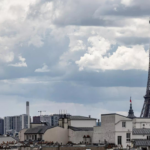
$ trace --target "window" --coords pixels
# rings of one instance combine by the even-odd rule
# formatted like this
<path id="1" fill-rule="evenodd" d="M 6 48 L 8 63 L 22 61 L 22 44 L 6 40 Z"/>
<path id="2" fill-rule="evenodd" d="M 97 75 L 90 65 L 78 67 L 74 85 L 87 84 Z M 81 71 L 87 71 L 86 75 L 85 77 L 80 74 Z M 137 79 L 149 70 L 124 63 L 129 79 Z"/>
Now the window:
<path id="1" fill-rule="evenodd" d="M 126 127 L 126 122 L 122 122 L 122 127 Z"/>
<path id="2" fill-rule="evenodd" d="M 122 145 L 122 136 L 118 136 L 118 145 Z"/>
<path id="3" fill-rule="evenodd" d="M 126 141 L 129 142 L 130 142 L 130 133 L 126 133 Z"/>
<path id="4" fill-rule="evenodd" d="M 35 140 L 37 140 L 37 135 L 35 135 Z"/>
<path id="5" fill-rule="evenodd" d="M 150 140 L 150 136 L 147 136 L 147 140 Z"/>

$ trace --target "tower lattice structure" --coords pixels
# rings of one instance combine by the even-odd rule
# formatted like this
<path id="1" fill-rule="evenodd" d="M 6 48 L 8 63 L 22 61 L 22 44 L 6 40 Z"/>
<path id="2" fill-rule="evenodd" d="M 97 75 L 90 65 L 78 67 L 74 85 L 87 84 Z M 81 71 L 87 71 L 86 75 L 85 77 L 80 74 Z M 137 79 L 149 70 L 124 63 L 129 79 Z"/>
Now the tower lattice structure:
<path id="1" fill-rule="evenodd" d="M 146 95 L 144 97 L 145 100 L 143 106 L 140 117 L 149 118 L 150 118 L 150 48 L 149 51 L 149 63 L 148 76 L 147 87 L 146 91 Z"/>

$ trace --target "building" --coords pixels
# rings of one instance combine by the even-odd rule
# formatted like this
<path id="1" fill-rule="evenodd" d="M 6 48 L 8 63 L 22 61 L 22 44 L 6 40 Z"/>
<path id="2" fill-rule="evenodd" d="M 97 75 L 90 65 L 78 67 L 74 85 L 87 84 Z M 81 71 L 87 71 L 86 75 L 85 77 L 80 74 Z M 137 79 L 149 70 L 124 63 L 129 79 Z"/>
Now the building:
<path id="1" fill-rule="evenodd" d="M 3 135 L 4 133 L 4 119 L 0 118 L 0 135 Z"/>
<path id="2" fill-rule="evenodd" d="M 117 145 L 122 145 L 123 148 L 127 148 L 125 147 L 130 146 L 144 148 L 150 147 L 150 142 L 148 141 L 150 138 L 150 119 L 148 118 L 139 118 L 134 116 L 134 113 L 132 108 L 132 104 L 130 101 L 130 109 L 127 117 L 119 114 L 114 113 L 110 114 L 102 114 L 101 117 L 101 126 L 98 126 L 94 127 L 93 136 L 93 143 L 105 143 L 103 142 L 113 143 Z"/>
<path id="3" fill-rule="evenodd" d="M 24 114 L 16 116 L 10 116 L 4 117 L 4 134 L 7 135 L 5 134 L 10 134 L 14 135 L 15 133 L 20 131 L 21 130 L 25 128 L 30 128 L 30 122 L 29 107 L 29 103 L 27 100 L 26 105 L 26 114 Z"/>
<path id="4" fill-rule="evenodd" d="M 52 115 L 51 116 L 51 126 L 55 126 L 58 125 L 59 119 L 60 119 L 60 115 L 58 114 L 54 114 Z"/>
<path id="5" fill-rule="evenodd" d="M 124 148 L 126 148 L 126 145 L 129 144 L 127 140 L 127 134 L 130 138 L 129 143 L 131 139 L 132 125 L 132 119 L 128 118 L 128 117 L 117 114 L 113 113 L 115 114 L 102 114 L 101 117 L 101 126 L 94 127 L 93 139 L 93 143 L 104 143 L 106 140 L 109 143 L 115 143 L 117 145 L 123 145 Z"/>
<path id="6" fill-rule="evenodd" d="M 37 116 L 33 116 L 33 123 L 39 123 L 44 122 L 48 122 L 50 126 L 54 126 L 58 125 L 59 120 L 60 116 L 59 114 L 55 114 L 51 115 L 45 115 Z"/>
<path id="7" fill-rule="evenodd" d="M 37 124 L 41 122 L 40 120 L 40 116 L 33 116 L 33 123 L 37 123 Z"/>
<path id="8" fill-rule="evenodd" d="M 59 120 L 59 124 L 56 126 L 47 126 L 43 124 L 31 124 L 31 128 L 29 129 L 24 129 L 19 132 L 19 137 L 20 141 L 29 140 L 29 139 L 34 140 L 39 140 L 58 142 L 64 144 L 65 144 L 69 141 L 70 141 L 74 143 L 84 143 L 86 142 L 91 143 L 92 141 L 93 130 L 93 126 L 96 126 L 96 119 L 82 116 L 73 116 L 61 115 L 60 119 Z"/>
<path id="9" fill-rule="evenodd" d="M 22 114 L 24 115 L 14 116 L 10 116 L 4 117 L 4 132 L 5 136 L 8 132 L 14 131 L 12 132 L 19 132 L 21 129 L 28 128 L 28 115 L 26 114 Z"/>

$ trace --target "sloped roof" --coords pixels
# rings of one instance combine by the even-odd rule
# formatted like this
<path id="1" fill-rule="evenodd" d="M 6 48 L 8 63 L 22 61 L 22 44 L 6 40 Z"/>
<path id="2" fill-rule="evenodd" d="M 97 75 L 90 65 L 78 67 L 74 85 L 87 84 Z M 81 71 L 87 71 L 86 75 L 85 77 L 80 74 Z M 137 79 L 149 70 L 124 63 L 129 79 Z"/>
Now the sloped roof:
<path id="1" fill-rule="evenodd" d="M 150 140 L 144 140 L 140 139 L 142 140 L 135 140 L 134 142 L 135 146 L 150 146 Z"/>
<path id="2" fill-rule="evenodd" d="M 93 131 L 93 128 L 87 127 L 77 127 L 69 126 L 69 130 L 70 129 L 74 131 Z"/>
<path id="3" fill-rule="evenodd" d="M 98 120 L 94 118 L 91 118 L 83 116 L 70 116 L 70 119 L 73 120 Z"/>
<path id="4" fill-rule="evenodd" d="M 135 135 L 150 135 L 150 128 L 133 128 L 132 134 Z"/>
<path id="5" fill-rule="evenodd" d="M 8 140 L 8 142 L 17 141 L 12 137 L 10 137 L 0 136 L 0 144 L 4 142 L 6 143 Z"/>
<path id="6" fill-rule="evenodd" d="M 47 131 L 46 130 L 56 127 L 56 126 L 51 127 L 49 126 L 39 126 L 37 127 L 36 127 L 28 129 L 27 130 L 25 133 L 26 134 L 43 134 Z"/>

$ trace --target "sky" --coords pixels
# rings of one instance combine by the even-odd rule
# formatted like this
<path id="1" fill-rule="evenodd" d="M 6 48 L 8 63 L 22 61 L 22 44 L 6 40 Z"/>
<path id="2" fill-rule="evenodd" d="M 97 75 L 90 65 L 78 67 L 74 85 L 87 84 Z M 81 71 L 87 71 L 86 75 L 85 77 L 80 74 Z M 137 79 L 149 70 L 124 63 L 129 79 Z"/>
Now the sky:
<path id="1" fill-rule="evenodd" d="M 129 108 L 129 101 L 131 96 L 134 111 L 136 116 L 139 116 L 144 102 L 144 96 L 146 92 L 146 88 L 148 71 L 148 54 L 150 34 L 149 16 L 150 12 L 150 3 L 146 0 L 62 0 L 1 0 L 0 3 L 0 94 L 0 117 L 24 114 L 26 111 L 25 105 L 26 101 L 30 101 L 30 112 L 31 116 L 39 115 L 38 111 L 47 111 L 42 114 L 51 114 L 58 113 L 61 109 L 72 115 L 90 116 L 99 119 L 101 114 L 110 113 L 118 113 L 123 115 L 127 115 Z"/>

